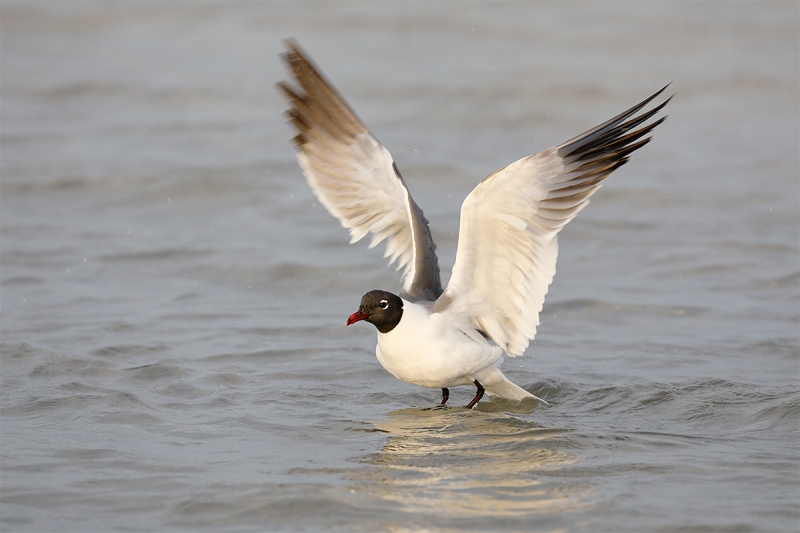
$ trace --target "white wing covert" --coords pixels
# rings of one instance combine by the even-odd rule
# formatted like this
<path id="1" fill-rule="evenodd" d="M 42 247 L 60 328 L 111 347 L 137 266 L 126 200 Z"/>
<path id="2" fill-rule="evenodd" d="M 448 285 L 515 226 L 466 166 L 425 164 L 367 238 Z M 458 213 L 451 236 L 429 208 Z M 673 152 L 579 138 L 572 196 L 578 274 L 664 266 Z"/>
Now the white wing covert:
<path id="1" fill-rule="evenodd" d="M 298 133 L 294 138 L 298 161 L 311 188 L 320 202 L 351 234 L 351 244 L 372 233 L 371 248 L 386 240 L 385 256 L 402 268 L 404 278 L 403 289 L 406 297 L 414 299 L 435 300 L 442 292 L 435 249 L 426 218 L 410 195 L 389 151 L 378 142 L 330 84 L 311 63 L 295 42 L 287 41 L 288 50 L 284 57 L 301 89 L 296 90 L 284 82 L 277 84 L 291 105 L 287 114 Z"/>
<path id="2" fill-rule="evenodd" d="M 450 283 L 434 306 L 434 312 L 451 313 L 466 318 L 512 356 L 521 355 L 535 336 L 544 299 L 554 275 L 558 251 L 557 233 L 589 203 L 589 198 L 612 172 L 627 162 L 631 153 L 648 143 L 651 137 L 641 139 L 666 118 L 661 118 L 635 131 L 631 131 L 651 118 L 667 104 L 669 99 L 651 110 L 637 115 L 646 105 L 664 91 L 665 87 L 654 95 L 614 118 L 565 143 L 519 160 L 491 174 L 472 191 L 462 205 L 457 255 Z"/>

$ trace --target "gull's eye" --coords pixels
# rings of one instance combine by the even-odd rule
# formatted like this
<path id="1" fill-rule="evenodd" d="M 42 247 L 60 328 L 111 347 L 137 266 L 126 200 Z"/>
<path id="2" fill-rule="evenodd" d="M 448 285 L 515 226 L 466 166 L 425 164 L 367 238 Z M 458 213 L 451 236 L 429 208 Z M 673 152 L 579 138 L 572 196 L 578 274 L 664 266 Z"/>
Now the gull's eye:
<path id="1" fill-rule="evenodd" d="M 388 306 L 388 304 L 387 300 L 381 300 L 379 304 L 382 309 L 386 309 Z"/>

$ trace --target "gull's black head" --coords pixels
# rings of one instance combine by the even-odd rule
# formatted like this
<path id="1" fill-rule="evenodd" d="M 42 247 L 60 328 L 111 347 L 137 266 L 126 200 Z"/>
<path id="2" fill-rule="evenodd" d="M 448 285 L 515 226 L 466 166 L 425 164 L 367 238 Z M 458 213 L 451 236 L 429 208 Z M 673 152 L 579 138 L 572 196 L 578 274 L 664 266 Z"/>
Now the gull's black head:
<path id="1" fill-rule="evenodd" d="M 346 325 L 348 326 L 358 321 L 365 320 L 373 324 L 382 333 L 388 333 L 398 325 L 403 313 L 403 302 L 401 298 L 389 292 L 380 290 L 374 290 L 367 293 L 362 297 L 359 310 L 351 315 L 348 319 Z"/>

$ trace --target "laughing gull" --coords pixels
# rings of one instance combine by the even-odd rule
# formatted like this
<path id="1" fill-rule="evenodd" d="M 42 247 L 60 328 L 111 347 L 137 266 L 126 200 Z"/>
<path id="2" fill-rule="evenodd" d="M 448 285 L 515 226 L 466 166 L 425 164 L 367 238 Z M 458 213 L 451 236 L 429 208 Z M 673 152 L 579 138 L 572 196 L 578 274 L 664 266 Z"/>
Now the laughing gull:
<path id="1" fill-rule="evenodd" d="M 345 321 L 348 326 L 364 319 L 378 329 L 377 359 L 388 372 L 406 383 L 442 390 L 442 406 L 448 401 L 450 386 L 473 385 L 478 392 L 465 408 L 473 409 L 485 393 L 512 400 L 541 399 L 509 381 L 499 369 L 504 353 L 512 357 L 521 356 L 536 333 L 544 300 L 555 273 L 558 232 L 583 208 L 609 175 L 628 161 L 630 155 L 650 141 L 649 133 L 667 117 L 650 121 L 670 100 L 645 111 L 646 106 L 664 91 L 666 87 L 619 115 L 562 144 L 520 159 L 488 175 L 467 197 L 462 206 L 456 259 L 447 288 L 442 287 L 435 247 L 426 218 L 410 194 L 388 150 L 372 134 L 296 43 L 289 40 L 284 58 L 299 87 L 282 82 L 277 85 L 291 104 L 287 114 L 297 133 L 293 140 L 302 171 L 320 203 L 349 230 L 352 244 L 371 233 L 370 249 L 386 239 L 385 255 L 403 271 L 403 287 L 399 294 L 372 289 L 363 296 L 358 310 Z"/>

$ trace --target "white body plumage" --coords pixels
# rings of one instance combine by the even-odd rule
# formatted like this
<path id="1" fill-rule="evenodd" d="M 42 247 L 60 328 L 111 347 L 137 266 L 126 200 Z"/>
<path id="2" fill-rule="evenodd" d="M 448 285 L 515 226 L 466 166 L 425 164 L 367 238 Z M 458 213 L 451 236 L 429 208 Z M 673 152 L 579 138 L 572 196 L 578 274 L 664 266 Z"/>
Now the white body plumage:
<path id="1" fill-rule="evenodd" d="M 447 313 L 432 313 L 430 305 L 422 305 L 403 300 L 403 315 L 396 327 L 387 333 L 378 333 L 376 352 L 378 361 L 390 374 L 407 383 L 429 388 L 447 388 L 462 385 L 472 385 L 477 379 L 489 394 L 515 400 L 536 397 L 510 382 L 497 367 L 503 362 L 503 349 L 477 332 L 468 320 L 460 321 Z"/>
<path id="2" fill-rule="evenodd" d="M 465 331 L 456 327 L 441 313 L 432 314 L 429 306 L 419 305 L 403 300 L 403 316 L 397 326 L 388 333 L 378 333 L 377 357 L 382 366 L 392 375 L 405 382 L 429 388 L 443 388 L 461 385 L 471 385 L 481 372 L 502 362 L 503 350 L 478 334 L 471 336 Z"/>

